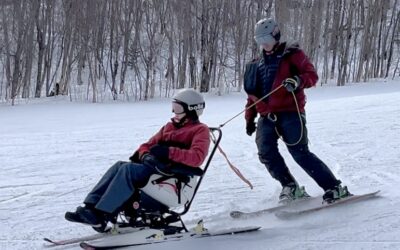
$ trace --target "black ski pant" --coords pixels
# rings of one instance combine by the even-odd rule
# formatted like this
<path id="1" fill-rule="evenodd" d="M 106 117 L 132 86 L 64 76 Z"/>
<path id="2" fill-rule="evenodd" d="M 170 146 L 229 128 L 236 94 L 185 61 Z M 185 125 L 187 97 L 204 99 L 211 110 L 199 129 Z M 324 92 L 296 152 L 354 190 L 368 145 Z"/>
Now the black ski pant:
<path id="1" fill-rule="evenodd" d="M 141 164 L 119 161 L 111 167 L 107 171 L 84 200 L 84 203 L 93 206 L 99 210 L 110 214 L 114 214 L 119 212 L 118 210 L 133 194 L 136 188 L 144 187 L 152 174 L 155 174 L 155 170 L 150 167 Z"/>
<path id="2" fill-rule="evenodd" d="M 256 141 L 260 161 L 265 165 L 272 177 L 280 182 L 282 186 L 295 182 L 295 179 L 290 172 L 285 162 L 278 149 L 278 140 L 279 138 L 277 130 L 287 144 L 293 144 L 301 138 L 300 142 L 293 146 L 287 146 L 289 152 L 293 158 L 318 185 L 325 190 L 331 189 L 340 183 L 325 163 L 321 161 L 318 157 L 309 150 L 305 114 L 301 114 L 303 126 L 303 132 L 301 135 L 301 123 L 297 112 L 283 112 L 260 117 L 257 124 Z"/>

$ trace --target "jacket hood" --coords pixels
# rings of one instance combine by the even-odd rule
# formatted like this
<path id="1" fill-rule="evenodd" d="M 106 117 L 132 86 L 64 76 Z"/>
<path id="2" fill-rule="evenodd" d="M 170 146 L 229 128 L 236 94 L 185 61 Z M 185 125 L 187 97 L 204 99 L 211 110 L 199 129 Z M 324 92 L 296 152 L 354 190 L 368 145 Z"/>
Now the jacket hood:
<path id="1" fill-rule="evenodd" d="M 300 46 L 298 42 L 281 42 L 276 52 L 282 55 L 282 57 L 293 54 L 294 53 L 299 50 L 300 50 Z M 248 63 L 258 63 L 258 62 L 264 55 L 263 50 L 261 50 L 260 54 L 255 58 L 254 58 Z"/>
<path id="2" fill-rule="evenodd" d="M 289 42 L 285 42 L 281 44 L 283 51 L 282 56 L 284 56 L 289 55 L 299 50 L 300 48 L 300 46 L 298 42 L 294 42 L 288 43 Z"/>

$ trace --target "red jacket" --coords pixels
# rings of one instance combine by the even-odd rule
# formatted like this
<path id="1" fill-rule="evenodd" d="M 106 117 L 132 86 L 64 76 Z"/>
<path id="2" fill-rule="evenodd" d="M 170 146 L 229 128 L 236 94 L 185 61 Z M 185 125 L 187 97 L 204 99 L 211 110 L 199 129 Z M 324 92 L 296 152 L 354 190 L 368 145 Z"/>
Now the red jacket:
<path id="1" fill-rule="evenodd" d="M 173 162 L 183 164 L 192 167 L 200 167 L 204 160 L 205 160 L 208 153 L 210 142 L 209 128 L 205 124 L 198 122 L 190 121 L 182 127 L 178 128 L 171 122 L 168 123 L 163 127 L 145 143 L 140 146 L 135 153 L 139 159 L 146 153 L 148 153 L 151 147 L 157 144 L 169 146 L 169 160 Z"/>
<path id="2" fill-rule="evenodd" d="M 273 90 L 280 86 L 285 79 L 297 75 L 300 79 L 300 86 L 295 92 L 296 98 L 299 106 L 300 112 L 304 112 L 306 100 L 304 89 L 315 86 L 318 80 L 318 76 L 313 65 L 303 51 L 299 48 L 297 44 L 289 46 L 284 43 L 279 46 L 285 46 L 283 49 L 283 55 L 278 67 L 272 87 Z M 257 112 L 261 115 L 267 115 L 268 113 L 272 113 L 292 111 L 297 111 L 293 96 L 283 87 L 276 92 L 269 96 L 267 99 L 260 102 L 245 112 L 245 119 L 248 121 L 253 121 L 257 116 Z M 246 108 L 253 104 L 259 99 L 256 95 L 256 93 L 246 90 L 246 84 L 251 85 L 256 83 L 257 67 L 259 60 L 255 60 L 252 62 L 247 64 L 244 79 L 245 89 L 248 95 Z"/>

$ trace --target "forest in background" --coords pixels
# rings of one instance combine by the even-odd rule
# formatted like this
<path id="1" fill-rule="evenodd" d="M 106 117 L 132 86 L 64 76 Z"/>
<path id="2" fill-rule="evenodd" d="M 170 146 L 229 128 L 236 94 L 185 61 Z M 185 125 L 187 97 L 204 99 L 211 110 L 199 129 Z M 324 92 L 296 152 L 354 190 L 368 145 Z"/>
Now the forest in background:
<path id="1" fill-rule="evenodd" d="M 371 78 L 386 78 L 400 75 L 400 0 L 0 0 L 0 100 L 14 103 L 14 99 L 51 96 L 56 94 L 69 95 L 71 100 L 88 100 L 95 102 L 106 100 L 146 100 L 158 96 L 170 96 L 177 88 L 192 87 L 204 92 L 213 92 L 220 94 L 242 90 L 242 77 L 245 63 L 258 55 L 259 49 L 253 39 L 254 24 L 261 18 L 272 17 L 278 21 L 282 34 L 282 41 L 298 41 L 318 70 L 320 76 L 319 85 L 332 82 L 341 87 L 347 82 L 364 82 Z"/>

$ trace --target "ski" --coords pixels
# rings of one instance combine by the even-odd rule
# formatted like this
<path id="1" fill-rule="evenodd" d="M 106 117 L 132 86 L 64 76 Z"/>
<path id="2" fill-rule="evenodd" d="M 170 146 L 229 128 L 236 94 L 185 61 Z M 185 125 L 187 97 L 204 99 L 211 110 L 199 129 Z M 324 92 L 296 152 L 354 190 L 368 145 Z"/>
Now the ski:
<path id="1" fill-rule="evenodd" d="M 243 219 L 255 217 L 260 216 L 264 214 L 271 213 L 287 208 L 290 208 L 296 206 L 302 205 L 306 203 L 308 203 L 312 201 L 322 199 L 322 196 L 318 196 L 316 197 L 311 197 L 295 200 L 291 202 L 286 204 L 282 204 L 277 206 L 264 209 L 255 211 L 247 212 L 241 211 L 235 210 L 237 211 L 232 211 L 230 212 L 230 216 L 235 219 Z"/>
<path id="2" fill-rule="evenodd" d="M 162 230 L 149 229 L 137 232 L 130 234 L 118 235 L 111 237 L 90 242 L 81 242 L 80 247 L 87 250 L 114 249 L 119 248 L 136 246 L 152 244 L 156 244 L 163 243 L 171 241 L 178 241 L 186 239 L 199 238 L 219 236 L 237 234 L 246 233 L 256 231 L 262 227 L 256 226 L 248 227 L 234 228 L 212 231 L 205 230 L 201 232 L 188 232 L 169 235 L 164 235 Z"/>
<path id="3" fill-rule="evenodd" d="M 90 241 L 94 240 L 108 237 L 116 235 L 123 234 L 132 233 L 141 230 L 145 229 L 143 228 L 120 228 L 115 230 L 111 229 L 110 231 L 103 233 L 98 233 L 90 235 L 79 237 L 61 240 L 55 240 L 48 238 L 43 238 L 43 240 L 49 243 L 51 243 L 52 244 L 47 246 L 60 246 L 65 245 L 76 244 L 85 241 Z"/>
<path id="4" fill-rule="evenodd" d="M 290 219 L 301 215 L 305 215 L 314 212 L 324 209 L 329 208 L 335 207 L 340 205 L 349 203 L 353 202 L 362 201 L 373 198 L 379 197 L 378 193 L 381 191 L 379 190 L 374 192 L 358 195 L 354 195 L 344 198 L 334 201 L 336 202 L 328 203 L 321 203 L 315 206 L 303 209 L 290 211 L 279 211 L 274 214 L 279 218 L 284 219 Z"/>

